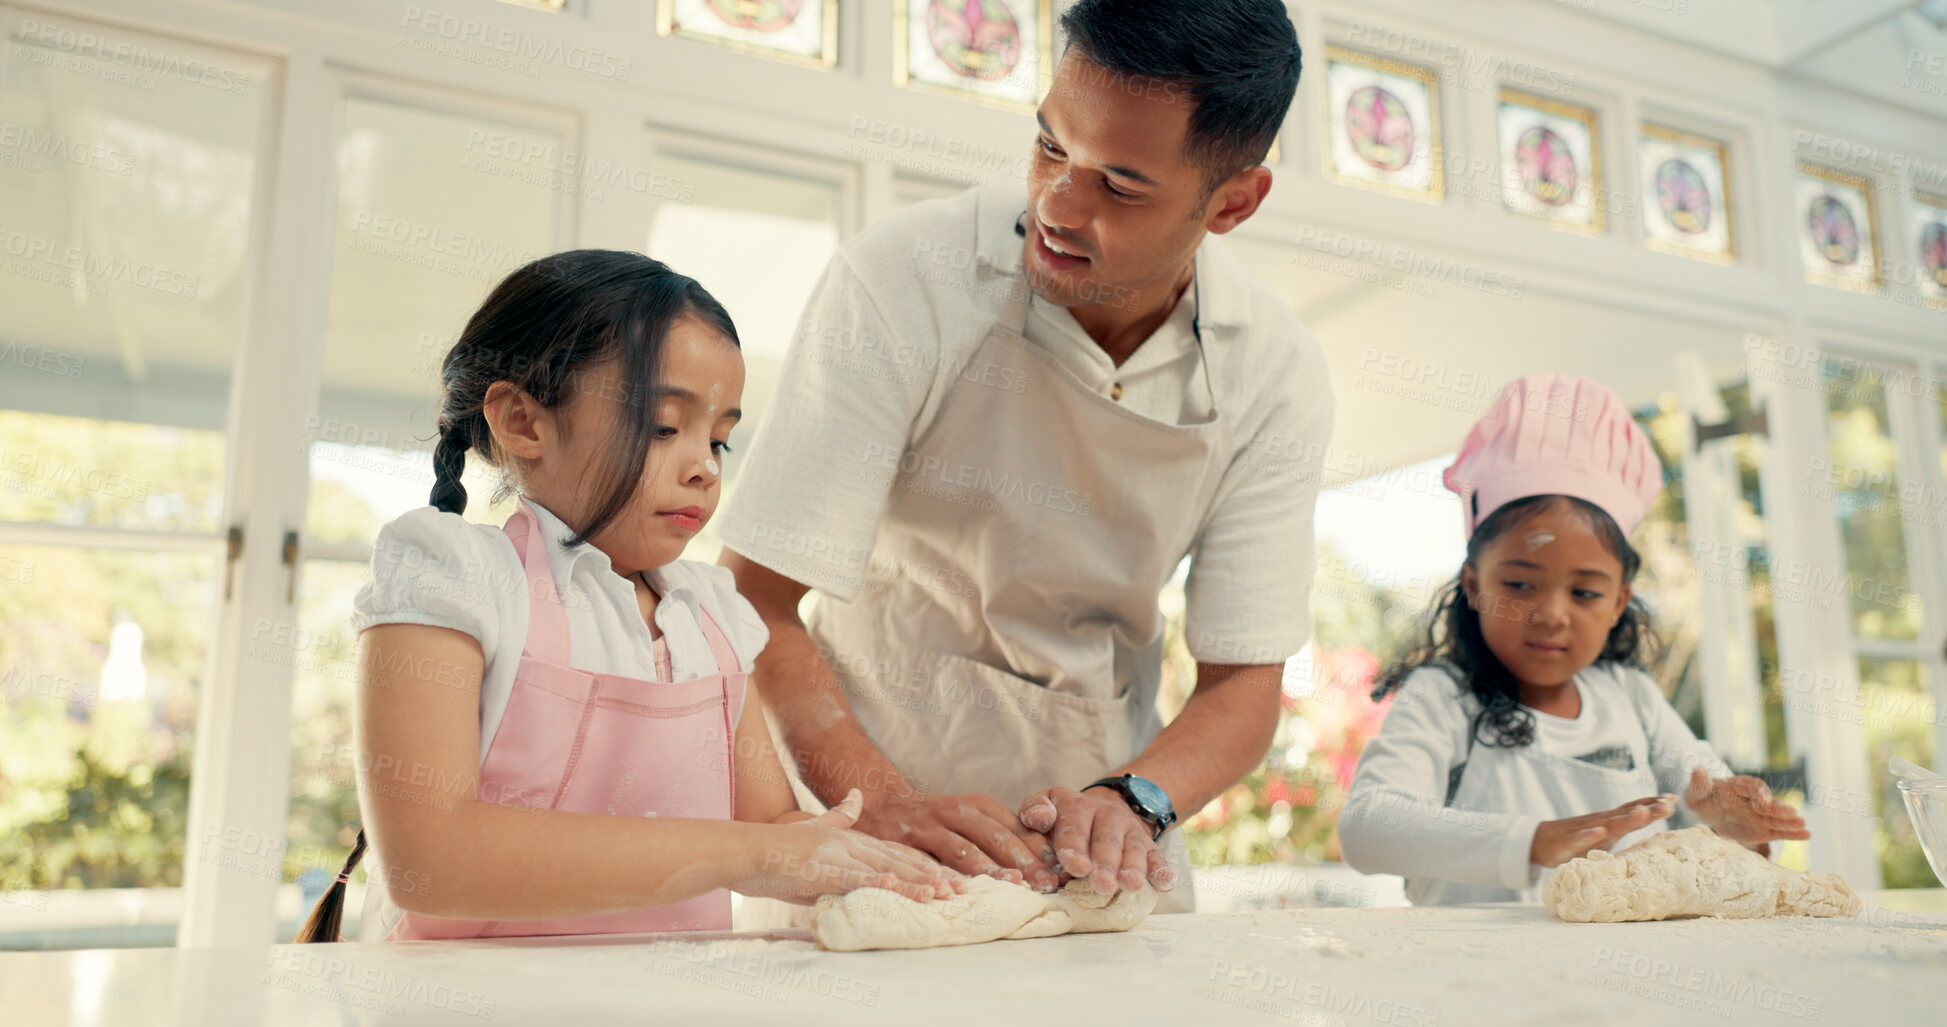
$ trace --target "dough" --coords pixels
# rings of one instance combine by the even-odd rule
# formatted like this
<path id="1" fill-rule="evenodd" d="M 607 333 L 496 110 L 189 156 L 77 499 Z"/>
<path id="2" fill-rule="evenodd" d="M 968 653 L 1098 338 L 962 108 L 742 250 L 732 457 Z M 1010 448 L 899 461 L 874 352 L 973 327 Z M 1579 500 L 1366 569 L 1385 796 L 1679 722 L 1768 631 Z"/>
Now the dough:
<path id="1" fill-rule="evenodd" d="M 812 935 L 823 948 L 836 951 L 925 948 L 979 943 L 1002 939 L 1040 938 L 1063 934 L 1129 930 L 1143 921 L 1160 898 L 1152 887 L 1101 895 L 1084 878 L 1072 881 L 1054 895 L 1044 895 L 1020 884 L 1012 884 L 988 877 L 973 877 L 963 893 L 922 904 L 885 889 L 867 888 L 819 899 L 812 912 Z"/>
<path id="2" fill-rule="evenodd" d="M 1560 866 L 1542 888 L 1542 901 L 1560 920 L 1572 922 L 1623 922 L 1704 916 L 1746 918 L 1795 915 L 1828 917 L 1857 915 L 1861 901 L 1840 877 L 1789 870 L 1701 825 L 1677 831 L 1663 832 L 1616 854 L 1598 850 Z"/>

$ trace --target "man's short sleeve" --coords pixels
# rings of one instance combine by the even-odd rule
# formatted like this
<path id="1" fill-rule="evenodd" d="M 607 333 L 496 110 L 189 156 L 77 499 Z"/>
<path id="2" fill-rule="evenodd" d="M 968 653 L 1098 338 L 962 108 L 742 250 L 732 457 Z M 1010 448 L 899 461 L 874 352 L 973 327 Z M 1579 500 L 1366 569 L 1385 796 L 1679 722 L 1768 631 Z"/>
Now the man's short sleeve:
<path id="1" fill-rule="evenodd" d="M 1246 426 L 1247 435 L 1224 475 L 1193 548 L 1186 590 L 1186 644 L 1198 662 L 1255 665 L 1282 663 L 1308 643 L 1311 629 L 1309 598 L 1314 566 L 1314 510 L 1333 425 L 1334 403 L 1327 371 L 1317 342 L 1296 322 L 1295 353 L 1266 376 L 1266 414 Z"/>
<path id="2" fill-rule="evenodd" d="M 843 249 L 834 256 L 808 302 L 785 361 L 776 392 L 729 493 L 717 530 L 726 546 L 757 563 L 842 600 L 850 600 L 862 584 L 875 537 L 915 419 L 931 389 L 937 364 L 938 340 L 912 330 L 897 338 Z"/>

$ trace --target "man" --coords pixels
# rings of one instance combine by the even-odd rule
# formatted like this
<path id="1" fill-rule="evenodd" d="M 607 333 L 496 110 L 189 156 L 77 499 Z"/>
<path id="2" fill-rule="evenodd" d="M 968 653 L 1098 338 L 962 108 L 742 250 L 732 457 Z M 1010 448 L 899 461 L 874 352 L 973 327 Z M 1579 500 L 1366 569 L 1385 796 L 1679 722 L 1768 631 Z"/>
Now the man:
<path id="1" fill-rule="evenodd" d="M 1254 215 L 1272 183 L 1263 161 L 1293 97 L 1301 67 L 1298 39 L 1279 0 L 1083 0 L 1061 18 L 1069 42 L 1041 108 L 1027 187 L 1012 181 L 911 208 L 842 246 L 808 304 L 775 399 L 720 522 L 725 563 L 772 631 L 756 677 L 807 787 L 828 804 L 857 786 L 866 793 L 859 829 L 915 846 L 958 870 L 1024 881 L 1043 890 L 1084 875 L 1103 890 L 1153 884 L 1167 893 L 1160 909 L 1189 909 L 1187 861 L 1178 835 L 1163 832 L 1246 774 L 1263 758 L 1277 722 L 1282 663 L 1308 640 L 1312 512 L 1333 406 L 1321 350 L 1292 313 L 1215 239 Z M 1167 729 L 1156 711 L 1164 627 L 1157 594 L 1188 556 L 1186 645 L 1198 664 L 1194 693 Z M 797 614 L 809 588 L 820 594 L 807 624 Z"/>

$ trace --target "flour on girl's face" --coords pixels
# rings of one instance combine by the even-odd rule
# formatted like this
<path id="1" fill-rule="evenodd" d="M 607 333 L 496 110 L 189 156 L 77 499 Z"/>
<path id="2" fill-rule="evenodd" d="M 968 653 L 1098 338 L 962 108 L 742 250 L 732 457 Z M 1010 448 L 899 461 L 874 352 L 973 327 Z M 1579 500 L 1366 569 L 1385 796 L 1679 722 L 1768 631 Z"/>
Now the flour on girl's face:
<path id="1" fill-rule="evenodd" d="M 704 467 L 712 476 L 721 474 L 721 467 L 717 461 L 713 458 L 706 458 L 704 461 Z"/>
<path id="2" fill-rule="evenodd" d="M 1554 541 L 1556 537 L 1551 533 L 1545 530 L 1536 530 L 1528 534 L 1524 539 L 1528 552 L 1532 553 L 1536 550 Z"/>

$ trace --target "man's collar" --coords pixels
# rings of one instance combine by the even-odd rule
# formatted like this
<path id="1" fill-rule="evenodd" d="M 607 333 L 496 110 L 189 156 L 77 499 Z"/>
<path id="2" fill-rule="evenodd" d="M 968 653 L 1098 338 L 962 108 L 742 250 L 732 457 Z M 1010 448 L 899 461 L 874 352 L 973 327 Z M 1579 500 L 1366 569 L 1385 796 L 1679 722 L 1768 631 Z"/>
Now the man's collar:
<path id="1" fill-rule="evenodd" d="M 1014 276 L 1022 275 L 1024 236 L 1016 234 L 1016 226 L 1023 223 L 1025 211 L 1025 184 L 1003 179 L 980 187 L 976 204 L 975 248 L 978 259 L 999 273 Z"/>
<path id="2" fill-rule="evenodd" d="M 975 210 L 975 248 L 977 259 L 997 273 L 1015 277 L 1023 276 L 1024 235 L 1015 233 L 1017 225 L 1025 225 L 1025 184 L 1001 178 L 980 187 Z M 1197 315 L 1201 325 L 1245 326 L 1249 323 L 1251 307 L 1250 282 L 1226 243 L 1207 233 L 1196 254 Z"/>

